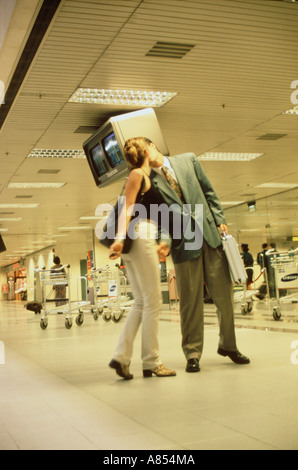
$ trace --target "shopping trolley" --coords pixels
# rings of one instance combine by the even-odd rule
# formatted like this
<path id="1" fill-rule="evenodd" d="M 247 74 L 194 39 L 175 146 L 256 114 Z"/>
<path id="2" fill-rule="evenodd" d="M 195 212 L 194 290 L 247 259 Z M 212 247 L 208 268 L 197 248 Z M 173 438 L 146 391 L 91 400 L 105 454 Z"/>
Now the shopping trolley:
<path id="1" fill-rule="evenodd" d="M 48 316 L 51 314 L 62 314 L 66 313 L 65 322 L 65 326 L 68 330 L 72 327 L 73 321 L 73 313 L 78 310 L 78 315 L 76 318 L 76 322 L 78 326 L 82 325 L 84 319 L 82 307 L 87 305 L 89 302 L 81 301 L 71 302 L 70 287 L 71 282 L 70 275 L 70 265 L 65 265 L 58 268 L 53 268 L 48 270 L 44 268 L 36 268 L 35 272 L 39 273 L 42 290 L 42 305 L 40 326 L 44 331 L 48 325 Z M 63 288 L 65 294 L 68 289 L 68 296 L 55 298 L 51 298 L 51 294 L 56 287 Z M 53 302 L 57 303 L 54 308 L 49 308 L 49 304 Z M 49 292 L 50 287 L 53 289 Z"/>
<path id="2" fill-rule="evenodd" d="M 246 284 L 246 283 L 241 284 L 243 285 L 238 284 L 233 286 L 234 292 L 234 302 L 235 304 L 240 303 L 241 307 L 241 313 L 242 315 L 246 315 L 247 313 L 251 313 L 253 309 L 253 296 L 257 294 L 259 290 L 247 289 Z"/>
<path id="3" fill-rule="evenodd" d="M 123 272 L 117 267 L 111 265 L 107 265 L 91 271 L 90 275 L 92 279 L 94 291 L 94 303 L 93 308 L 97 309 L 97 314 L 102 316 L 104 320 L 108 322 L 112 319 L 116 323 L 120 321 L 125 313 L 132 305 L 133 301 L 127 294 L 127 281 Z"/>
<path id="4" fill-rule="evenodd" d="M 270 259 L 271 265 L 274 269 L 275 290 L 276 296 L 275 303 L 277 304 L 273 308 L 273 318 L 277 321 L 281 319 L 281 305 L 287 303 L 298 303 L 298 248 L 287 252 L 274 252 L 270 254 Z M 284 295 L 280 295 L 282 290 Z M 288 293 L 290 291 L 293 293 Z"/>

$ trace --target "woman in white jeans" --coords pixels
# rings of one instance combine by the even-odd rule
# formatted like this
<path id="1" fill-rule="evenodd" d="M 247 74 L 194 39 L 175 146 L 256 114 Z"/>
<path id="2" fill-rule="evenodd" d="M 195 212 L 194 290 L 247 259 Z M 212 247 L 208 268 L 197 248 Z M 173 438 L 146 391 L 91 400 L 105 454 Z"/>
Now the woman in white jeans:
<path id="1" fill-rule="evenodd" d="M 159 256 L 167 256 L 169 252 L 168 245 L 164 242 L 157 244 L 157 223 L 146 219 L 140 220 L 135 229 L 136 238 L 134 237 L 128 253 L 123 249 L 131 219 L 130 210 L 137 203 L 142 204 L 149 218 L 151 203 L 159 204 L 163 202 L 160 198 L 158 191 L 152 186 L 149 176 L 150 170 L 148 152 L 151 142 L 147 139 L 142 137 L 130 139 L 126 142 L 124 149 L 125 158 L 132 167 L 125 188 L 126 210 L 122 210 L 119 220 L 117 237 L 110 249 L 110 258 L 115 259 L 122 255 L 126 267 L 129 280 L 131 285 L 134 303 L 129 313 L 122 331 L 114 354 L 109 366 L 115 369 L 117 374 L 127 380 L 132 379 L 133 375 L 129 372 L 129 366 L 132 358 L 134 341 L 139 328 L 142 323 L 142 338 L 141 355 L 143 366 L 143 377 L 150 377 L 154 374 L 159 377 L 175 376 L 176 372 L 165 367 L 159 357 L 158 329 L 161 304 L 160 273 L 159 268 Z"/>

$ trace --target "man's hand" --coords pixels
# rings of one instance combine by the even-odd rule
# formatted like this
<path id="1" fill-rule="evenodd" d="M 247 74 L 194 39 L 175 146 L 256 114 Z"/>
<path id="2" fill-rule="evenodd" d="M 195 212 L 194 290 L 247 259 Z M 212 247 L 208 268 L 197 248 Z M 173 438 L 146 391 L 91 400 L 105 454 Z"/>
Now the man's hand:
<path id="1" fill-rule="evenodd" d="M 170 249 L 166 242 L 161 242 L 157 247 L 157 252 L 160 258 L 164 258 L 168 256 L 170 251 Z"/>
<path id="2" fill-rule="evenodd" d="M 123 243 L 119 241 L 116 241 L 110 246 L 109 257 L 112 260 L 114 260 L 121 256 L 123 249 Z"/>

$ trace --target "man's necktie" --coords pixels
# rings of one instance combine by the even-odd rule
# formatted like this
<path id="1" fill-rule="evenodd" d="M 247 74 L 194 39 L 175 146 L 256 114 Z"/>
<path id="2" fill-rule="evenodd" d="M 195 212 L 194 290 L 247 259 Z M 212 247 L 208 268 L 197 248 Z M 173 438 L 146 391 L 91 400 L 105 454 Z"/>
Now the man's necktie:
<path id="1" fill-rule="evenodd" d="M 176 193 L 182 201 L 183 203 L 184 201 L 184 200 L 181 188 L 179 184 L 171 174 L 169 170 L 164 166 L 161 169 L 167 181 L 170 185 L 171 187 Z"/>

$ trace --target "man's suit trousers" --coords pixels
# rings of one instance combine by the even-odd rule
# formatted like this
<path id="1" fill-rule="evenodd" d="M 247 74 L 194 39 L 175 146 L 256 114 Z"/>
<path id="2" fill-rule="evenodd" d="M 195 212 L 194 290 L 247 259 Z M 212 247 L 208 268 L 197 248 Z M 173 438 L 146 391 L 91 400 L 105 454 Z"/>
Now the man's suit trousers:
<path id="1" fill-rule="evenodd" d="M 233 289 L 227 260 L 224 252 L 221 246 L 215 249 L 210 247 L 204 239 L 201 255 L 198 258 L 180 263 L 175 264 L 175 268 L 178 292 L 180 300 L 181 329 L 182 335 L 182 348 L 185 355 L 186 359 L 195 358 L 200 359 L 203 350 L 204 332 L 204 281 L 217 309 L 220 330 L 219 347 L 232 351 L 237 350 L 234 326 L 234 304 Z"/>

